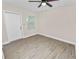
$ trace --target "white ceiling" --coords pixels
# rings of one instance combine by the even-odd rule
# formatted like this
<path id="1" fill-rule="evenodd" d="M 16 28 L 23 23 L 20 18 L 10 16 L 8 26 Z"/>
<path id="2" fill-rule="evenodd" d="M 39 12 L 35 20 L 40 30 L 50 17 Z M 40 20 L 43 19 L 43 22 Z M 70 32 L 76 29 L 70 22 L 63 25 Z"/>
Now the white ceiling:
<path id="1" fill-rule="evenodd" d="M 75 0 L 61 0 L 52 2 L 48 2 L 54 6 L 52 8 L 46 5 L 47 6 L 43 6 L 39 8 L 37 6 L 41 3 L 39 2 L 28 2 L 28 0 L 3 0 L 3 5 L 6 4 L 7 4 L 20 7 L 26 9 L 38 12 L 39 11 L 47 10 L 55 8 L 61 7 L 65 6 L 63 7 L 68 6 L 76 5 L 75 4 Z M 36 0 L 35 0 L 34 1 L 38 1 Z M 32 1 L 33 1 L 33 0 L 32 0 Z"/>

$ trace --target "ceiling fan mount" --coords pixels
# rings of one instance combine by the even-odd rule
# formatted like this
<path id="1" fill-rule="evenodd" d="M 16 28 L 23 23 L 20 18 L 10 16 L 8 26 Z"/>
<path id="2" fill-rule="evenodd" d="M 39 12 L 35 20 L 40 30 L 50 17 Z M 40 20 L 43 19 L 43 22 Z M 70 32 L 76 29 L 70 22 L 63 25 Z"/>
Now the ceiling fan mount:
<path id="1" fill-rule="evenodd" d="M 57 1 L 59 0 L 42 0 L 40 1 L 28 1 L 31 2 L 40 2 L 40 6 L 39 4 L 38 8 L 42 6 L 49 5 L 47 6 L 52 7 L 52 5 L 47 2 Z"/>

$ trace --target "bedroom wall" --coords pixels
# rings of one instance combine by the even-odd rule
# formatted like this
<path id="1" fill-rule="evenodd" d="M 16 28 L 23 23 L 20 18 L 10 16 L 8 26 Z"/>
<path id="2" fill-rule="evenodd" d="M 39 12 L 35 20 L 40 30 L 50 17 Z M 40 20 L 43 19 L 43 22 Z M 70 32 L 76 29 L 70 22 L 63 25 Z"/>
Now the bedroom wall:
<path id="1" fill-rule="evenodd" d="M 49 11 L 41 12 L 38 14 L 38 18 L 39 22 L 38 20 L 39 26 L 38 25 L 39 29 L 38 32 L 41 34 L 46 35 L 50 37 L 55 38 L 59 40 L 74 44 L 75 44 L 75 39 L 76 41 L 75 36 L 75 22 L 76 24 L 75 19 L 76 21 L 75 14 L 75 6 L 66 6 L 68 7 L 63 7 L 55 8 Z"/>
<path id="2" fill-rule="evenodd" d="M 22 8 L 16 6 L 15 8 L 14 6 L 7 4 L 3 4 L 3 11 L 8 11 L 22 15 L 22 21 L 23 31 L 22 29 L 23 33 L 23 36 L 26 37 L 31 36 L 29 35 L 39 34 L 46 35 L 50 37 L 55 38 L 62 41 L 68 42 L 72 44 L 75 44 L 75 6 L 71 6 L 63 7 L 55 8 L 44 12 L 43 10 L 43 12 L 41 11 L 36 13 L 28 10 L 22 9 L 24 8 L 20 9 Z M 36 21 L 36 29 L 32 30 L 27 29 L 27 27 L 26 18 L 29 16 L 35 16 L 37 20 Z M 5 30 L 5 25 L 3 25 L 3 30 L 4 28 L 3 33 L 3 43 L 7 42 L 8 38 L 7 37 L 6 28 Z"/>
<path id="3" fill-rule="evenodd" d="M 4 17 L 1 18 L 3 18 L 2 25 L 2 43 L 9 41 L 8 40 L 8 38 L 5 25 L 4 21 Z"/>
<path id="4" fill-rule="evenodd" d="M 37 31 L 37 25 L 36 25 L 36 28 L 34 30 L 30 30 L 27 28 L 27 22 L 26 22 L 26 19 L 28 16 L 36 16 L 34 13 L 28 10 L 22 9 L 18 7 L 17 6 L 16 7 L 8 4 L 3 4 L 3 13 L 5 11 L 5 12 L 12 12 L 12 13 L 15 13 L 18 14 L 22 16 L 22 28 L 24 29 L 22 31 L 23 31 L 23 37 L 27 37 L 31 35 L 33 35 L 36 34 Z M 7 33 L 6 33 L 5 23 L 4 23 L 5 22 L 3 17 L 3 40 L 2 40 L 3 41 L 4 45 L 7 42 L 8 38 L 7 38 Z M 38 22 L 36 21 L 36 22 Z M 37 24 L 37 23 L 36 24 Z"/>

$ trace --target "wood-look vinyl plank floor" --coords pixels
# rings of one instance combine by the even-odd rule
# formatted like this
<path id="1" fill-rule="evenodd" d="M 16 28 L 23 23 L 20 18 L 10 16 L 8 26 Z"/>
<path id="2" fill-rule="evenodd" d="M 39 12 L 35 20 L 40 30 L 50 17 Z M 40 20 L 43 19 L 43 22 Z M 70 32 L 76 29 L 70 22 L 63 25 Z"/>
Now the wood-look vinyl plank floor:
<path id="1" fill-rule="evenodd" d="M 37 35 L 33 36 L 26 38 L 15 41 L 3 46 L 3 50 L 5 57 L 5 59 L 76 59 L 75 54 L 75 46 L 70 44 L 58 41 L 57 40 L 46 37 L 40 35 Z"/>

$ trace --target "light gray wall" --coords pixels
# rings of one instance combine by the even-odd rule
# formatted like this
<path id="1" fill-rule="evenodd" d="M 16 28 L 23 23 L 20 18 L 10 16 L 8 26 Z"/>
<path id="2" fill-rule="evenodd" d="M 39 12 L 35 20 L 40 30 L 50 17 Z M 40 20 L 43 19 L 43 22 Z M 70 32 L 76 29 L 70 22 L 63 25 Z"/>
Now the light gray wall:
<path id="1" fill-rule="evenodd" d="M 51 9 L 50 11 L 40 12 L 38 13 L 32 12 L 28 10 L 22 9 L 16 6 L 16 7 L 8 5 L 3 5 L 3 10 L 8 11 L 9 11 L 22 15 L 22 20 L 23 32 L 23 36 L 26 37 L 33 34 L 40 34 L 38 33 L 49 35 L 50 37 L 54 37 L 59 38 L 59 41 L 61 38 L 61 41 L 67 41 L 73 43 L 75 43 L 75 39 L 76 41 L 75 36 L 75 6 L 60 7 L 59 8 Z M 27 29 L 27 25 L 26 20 L 27 17 L 31 15 L 32 16 L 36 16 L 37 20 L 36 23 L 37 21 L 36 25 L 36 29 L 32 31 Z M 3 24 L 3 30 L 4 28 L 3 33 L 3 42 L 7 41 L 7 37 L 6 39 L 7 36 L 5 27 Z"/>
<path id="2" fill-rule="evenodd" d="M 40 12 L 40 14 L 38 14 L 38 18 L 39 22 L 38 20 L 39 26 L 38 25 L 39 29 L 38 31 L 39 33 L 48 35 L 52 37 L 59 38 L 59 41 L 61 39 L 63 41 L 67 41 L 73 43 L 75 43 L 75 39 L 76 41 L 75 36 L 75 20 L 76 22 L 75 15 L 75 6 L 70 6 L 66 7 L 62 7 L 50 10 L 51 11 Z"/>
<path id="3" fill-rule="evenodd" d="M 37 29 L 37 25 L 36 28 L 33 30 L 29 30 L 27 27 L 26 18 L 29 16 L 36 16 L 35 13 L 32 12 L 28 10 L 22 9 L 16 6 L 16 7 L 11 5 L 5 4 L 3 6 L 3 12 L 10 12 L 18 14 L 22 16 L 22 26 L 23 30 L 21 31 L 23 31 L 23 35 L 24 37 L 28 37 L 29 35 L 36 34 Z M 6 43 L 8 39 L 7 36 L 6 30 L 4 22 L 3 21 L 3 41 L 2 39 L 3 43 Z M 4 21 L 4 19 L 2 20 Z M 4 17 L 3 16 L 3 18 L 4 18 Z M 37 22 L 37 21 L 36 20 L 36 22 Z"/>
<path id="4" fill-rule="evenodd" d="M 2 43 L 4 43 L 8 41 L 8 38 L 5 25 L 4 18 L 5 17 L 1 17 L 3 18 L 2 23 Z"/>

